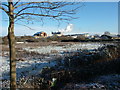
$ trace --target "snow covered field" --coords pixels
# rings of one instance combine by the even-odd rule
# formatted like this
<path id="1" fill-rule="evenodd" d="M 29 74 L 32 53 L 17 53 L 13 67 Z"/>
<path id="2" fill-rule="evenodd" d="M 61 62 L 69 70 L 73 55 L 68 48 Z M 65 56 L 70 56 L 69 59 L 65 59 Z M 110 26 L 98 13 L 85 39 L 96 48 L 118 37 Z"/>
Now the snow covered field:
<path id="1" fill-rule="evenodd" d="M 29 46 L 25 47 L 25 46 L 21 49 L 19 50 L 23 51 L 25 50 L 27 52 L 35 52 L 39 53 L 38 56 L 43 55 L 46 55 L 42 58 L 41 58 L 37 57 L 37 55 L 36 56 L 37 58 L 34 59 L 30 57 L 26 57 L 25 60 L 19 60 L 16 62 L 17 66 L 16 64 L 17 71 L 16 69 L 17 73 L 17 80 L 21 79 L 22 78 L 28 78 L 35 75 L 39 75 L 41 73 L 42 69 L 43 68 L 48 66 L 49 67 L 57 65 L 57 61 L 56 63 L 57 58 L 64 58 L 66 53 L 64 52 L 74 52 L 78 51 L 77 52 L 85 49 L 89 50 L 98 49 L 100 47 L 104 46 L 104 44 L 102 43 L 74 43 L 76 44 L 72 43 L 74 44 L 57 45 L 53 45 L 49 44 L 51 45 L 41 46 L 31 46 L 33 47 Z M 0 68 L 1 66 L 0 70 L 0 87 L 2 87 L 1 85 L 3 84 L 5 85 L 9 85 L 9 69 L 10 71 L 9 64 L 9 59 L 7 55 L 8 51 L 4 51 L 5 57 L 1 57 L 0 55 Z M 98 85 L 97 86 L 99 87 L 103 85 L 97 84 L 96 83 L 96 82 L 99 83 L 97 82 L 102 80 L 103 80 L 102 82 L 104 82 L 105 81 L 108 84 L 107 82 L 108 81 L 110 80 L 111 81 L 109 87 L 113 81 L 117 81 L 114 84 L 119 86 L 117 80 L 113 80 L 112 81 L 111 79 L 116 78 L 119 79 L 120 81 L 120 76 L 117 75 L 113 76 L 114 75 L 110 76 L 112 75 L 108 76 L 100 77 L 99 79 L 101 80 L 99 80 L 94 83 L 90 84 L 87 84 L 83 85 L 84 86 L 89 87 Z M 67 53 L 68 56 L 72 55 L 69 53 Z M 1 80 L 5 81 L 2 83 Z M 82 87 L 82 85 L 80 85 L 79 87 Z M 110 43 L 106 43 L 106 45 L 108 44 Z M 107 77 L 110 77 L 110 79 L 109 78 Z M 31 57 L 31 54 L 30 55 Z M 107 79 L 109 79 L 109 80 L 108 80 Z"/>
<path id="2" fill-rule="evenodd" d="M 69 44 L 62 46 L 57 46 L 53 45 L 43 46 L 37 48 L 31 47 L 33 48 L 29 47 L 23 49 L 29 52 L 33 51 L 36 52 L 41 53 L 39 54 L 44 54 L 48 53 L 52 55 L 48 55 L 50 56 L 48 57 L 46 57 L 41 60 L 40 59 L 36 60 L 37 59 L 33 60 L 17 61 L 17 78 L 23 77 L 28 75 L 32 75 L 32 74 L 34 75 L 40 73 L 40 70 L 44 67 L 49 66 L 53 66 L 55 65 L 55 61 L 49 62 L 47 62 L 53 60 L 51 59 L 55 60 L 56 59 L 52 56 L 54 54 L 51 54 L 52 51 L 56 51 L 57 55 L 58 53 L 60 54 L 62 52 L 69 51 L 67 52 L 74 51 L 75 51 L 79 49 L 79 50 L 82 49 L 98 49 L 96 48 L 103 46 L 99 43 L 95 43 L 97 44 L 91 43 L 78 43 L 80 44 L 75 44 L 69 45 Z M 9 59 L 5 57 L 1 57 L 0 55 L 0 63 L 1 61 L 0 66 L 1 66 L 0 71 L 0 80 L 3 79 L 9 79 Z"/>
<path id="3" fill-rule="evenodd" d="M 64 46 L 55 46 L 51 45 L 47 46 L 42 46 L 37 48 L 33 48 L 29 47 L 28 48 L 24 48 L 24 50 L 32 52 L 30 51 L 35 52 L 37 52 L 41 54 L 43 53 L 44 54 L 55 52 L 59 53 L 67 51 L 69 52 L 74 51 L 80 50 L 83 49 L 81 50 L 85 49 L 89 50 L 94 49 L 98 49 L 98 47 L 102 47 L 104 45 L 100 43 L 80 43 L 71 45 L 68 44 Z"/>
<path id="4" fill-rule="evenodd" d="M 22 77 L 26 77 L 30 75 L 31 76 L 32 75 L 36 75 L 40 73 L 42 68 L 45 67 L 49 66 L 47 67 L 54 66 L 56 64 L 55 61 L 49 62 L 48 64 L 48 61 L 44 61 L 34 60 L 28 60 L 30 61 L 27 60 L 25 61 L 17 61 L 17 66 L 16 64 L 17 70 L 16 69 L 17 73 L 17 79 L 21 78 Z M 9 62 L 8 58 L 2 57 L 0 57 L 0 61 L 2 62 L 0 70 L 0 81 L 1 79 L 8 80 L 9 80 L 9 72 L 10 68 L 9 67 Z"/>
<path id="5" fill-rule="evenodd" d="M 56 65 L 55 57 L 54 56 L 53 58 L 54 54 L 60 55 L 63 52 L 67 51 L 70 52 L 74 52 L 78 50 L 80 51 L 82 49 L 86 49 L 90 50 L 92 49 L 96 49 L 103 46 L 103 44 L 99 43 L 79 43 L 75 44 L 71 44 L 73 45 L 68 44 L 59 46 L 54 45 L 42 46 L 35 48 L 33 47 L 29 47 L 29 46 L 25 48 L 22 48 L 28 52 L 37 52 L 41 54 L 49 54 L 49 58 L 48 56 L 42 59 L 43 60 L 39 59 L 33 59 L 35 60 L 31 59 L 22 61 L 17 61 L 16 65 L 17 69 L 17 77 L 18 81 L 21 77 L 27 77 L 32 75 L 36 75 L 40 73 L 43 67 L 52 66 Z M 0 80 L 9 80 L 9 59 L 5 57 L 1 57 L 0 55 L 0 67 L 1 65 L 0 72 Z M 55 51 L 54 52 L 54 53 L 51 52 Z"/>
<path id="6" fill-rule="evenodd" d="M 62 46 L 61 44 L 61 46 L 51 45 L 45 46 L 41 46 L 37 48 L 31 47 L 33 48 L 29 47 L 23 48 L 25 50 L 29 52 L 37 52 L 41 54 L 50 54 L 49 57 L 46 57 L 41 60 L 40 59 L 36 60 L 36 59 L 34 60 L 30 59 L 32 60 L 18 61 L 17 62 L 17 78 L 24 77 L 22 76 L 30 75 L 35 74 L 33 75 L 40 73 L 40 70 L 44 67 L 49 66 L 53 66 L 55 65 L 55 61 L 53 61 L 49 63 L 48 61 L 51 61 L 52 59 L 55 60 L 55 57 L 53 57 L 55 53 L 59 54 L 60 56 L 60 53 L 65 52 L 65 51 L 72 52 L 83 49 L 89 49 L 87 50 L 94 49 L 98 49 L 96 48 L 101 47 L 104 45 L 100 43 L 78 43 L 76 44 L 71 44 L 73 45 L 67 44 Z M 1 68 L 0 69 L 0 75 L 2 74 L 2 76 L 0 76 L 0 81 L 2 79 L 9 79 L 9 62 L 8 58 L 4 57 L 0 57 L 0 62 L 3 62 L 1 63 L 0 64 Z M 54 53 L 51 52 L 54 51 Z"/>

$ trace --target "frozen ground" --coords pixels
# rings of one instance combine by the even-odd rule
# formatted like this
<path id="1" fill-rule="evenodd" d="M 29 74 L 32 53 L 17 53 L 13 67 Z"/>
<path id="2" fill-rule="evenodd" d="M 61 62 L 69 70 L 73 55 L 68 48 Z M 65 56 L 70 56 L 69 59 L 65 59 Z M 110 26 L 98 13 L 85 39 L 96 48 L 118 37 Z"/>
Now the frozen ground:
<path id="1" fill-rule="evenodd" d="M 88 49 L 86 50 L 96 49 L 103 46 L 103 44 L 99 43 L 76 43 L 78 44 L 74 44 L 58 45 L 59 46 L 55 45 L 42 46 L 38 47 L 34 48 L 35 47 L 31 47 L 27 46 L 29 47 L 23 48 L 23 49 L 29 52 L 34 51 L 32 52 L 37 52 L 41 54 L 49 54 L 49 56 L 47 56 L 41 59 L 27 59 L 23 61 L 17 61 L 17 78 L 19 78 L 25 76 L 35 74 L 33 75 L 40 73 L 40 70 L 44 67 L 49 66 L 53 66 L 57 63 L 55 61 L 55 57 L 57 54 L 59 58 L 60 57 L 64 58 L 63 54 L 65 54 L 61 52 L 73 52 L 78 50 L 80 51 L 82 49 Z M 1 68 L 0 69 L 0 75 L 2 74 L 2 76 L 0 76 L 0 81 L 2 79 L 9 79 L 9 62 L 8 58 L 4 57 L 0 57 L 0 62 L 3 62 L 1 63 L 0 64 Z"/>
<path id="2" fill-rule="evenodd" d="M 17 79 L 19 79 L 21 77 L 25 77 L 33 75 L 36 75 L 40 73 L 42 68 L 45 67 L 49 66 L 47 67 L 54 66 L 56 64 L 55 61 L 52 61 L 48 63 L 48 61 L 44 61 L 32 60 L 28 60 L 30 61 L 27 60 L 25 61 L 17 61 L 17 66 L 16 64 L 17 70 L 16 69 L 17 73 Z M 0 70 L 0 80 L 4 79 L 2 80 L 8 80 L 9 78 L 9 68 L 10 70 L 9 66 L 9 62 L 8 58 L 2 57 L 0 57 L 1 62 L 2 62 Z"/>
<path id="3" fill-rule="evenodd" d="M 62 46 L 57 46 L 51 45 L 47 46 L 43 46 L 35 48 L 33 47 L 34 48 L 28 47 L 23 49 L 27 51 L 28 51 L 32 52 L 31 51 L 40 53 L 41 55 L 41 53 L 45 54 L 50 53 L 55 53 L 53 52 L 59 53 L 63 52 L 68 51 L 68 52 L 75 51 L 82 49 L 87 49 L 88 50 L 93 49 L 97 49 L 98 47 L 102 47 L 103 45 L 104 44 L 96 43 L 79 43 L 77 44 L 69 45 L 69 44 Z"/>
<path id="4" fill-rule="evenodd" d="M 29 47 L 29 46 L 24 48 L 22 48 L 28 52 L 37 52 L 41 54 L 49 54 L 49 58 L 48 56 L 41 59 L 27 59 L 23 61 L 17 61 L 16 65 L 17 67 L 17 80 L 18 80 L 22 77 L 28 77 L 32 75 L 36 75 L 40 73 L 43 67 L 52 66 L 56 65 L 55 56 L 56 55 L 58 55 L 63 58 L 65 57 L 62 57 L 64 53 L 62 52 L 74 52 L 78 50 L 80 51 L 82 49 L 86 49 L 90 50 L 92 49 L 96 49 L 103 46 L 103 44 L 97 43 L 79 43 L 75 44 L 69 44 L 58 46 L 60 45 L 56 46 L 57 45 L 40 46 L 35 48 L 33 47 Z M 5 57 L 1 57 L 0 55 L 0 81 L 3 80 L 9 80 L 9 59 Z M 60 54 L 63 53 L 62 55 Z"/>
<path id="5" fill-rule="evenodd" d="M 32 74 L 34 75 L 40 73 L 40 71 L 43 67 L 50 66 L 54 66 L 56 64 L 55 61 L 52 60 L 55 60 L 55 56 L 53 55 L 56 55 L 55 53 L 57 53 L 57 55 L 59 55 L 61 58 L 61 54 L 59 53 L 67 51 L 69 52 L 73 51 L 73 52 L 77 50 L 84 49 L 97 49 L 97 48 L 102 46 L 102 44 L 98 43 L 77 43 L 79 44 L 74 44 L 70 45 L 70 44 L 58 46 L 54 45 L 42 46 L 37 48 L 31 47 L 33 48 L 29 47 L 23 49 L 29 52 L 33 51 L 36 52 L 41 53 L 39 54 L 44 54 L 49 53 L 49 57 L 47 56 L 42 59 L 29 59 L 29 60 L 27 59 L 23 61 L 17 61 L 17 78 L 23 77 L 28 75 L 32 75 Z M 9 79 L 9 62 L 8 58 L 4 57 L 0 57 L 0 62 L 3 62 L 1 63 L 0 64 L 1 68 L 0 69 L 0 80 L 3 79 Z M 53 53 L 51 52 L 55 52 Z"/>

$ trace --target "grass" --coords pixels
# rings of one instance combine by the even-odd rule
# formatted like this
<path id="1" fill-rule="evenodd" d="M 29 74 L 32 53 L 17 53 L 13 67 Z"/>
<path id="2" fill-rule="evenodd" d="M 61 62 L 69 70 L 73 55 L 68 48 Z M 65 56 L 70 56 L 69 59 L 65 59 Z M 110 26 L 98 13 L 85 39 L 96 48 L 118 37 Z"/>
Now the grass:
<path id="1" fill-rule="evenodd" d="M 20 84 L 22 85 L 19 85 L 21 81 L 18 83 L 18 87 L 21 86 L 24 88 L 38 88 L 43 90 L 46 89 L 53 89 L 57 90 L 62 88 L 63 87 L 68 83 L 75 83 L 86 82 L 90 82 L 92 78 L 94 78 L 101 75 L 106 75 L 115 73 L 116 74 L 120 74 L 120 69 L 119 71 L 120 65 L 120 54 L 119 56 L 120 50 L 120 44 L 118 43 L 117 42 L 116 46 L 112 45 L 110 45 L 100 48 L 95 52 L 97 53 L 83 53 L 85 52 L 80 53 L 76 53 L 71 57 L 66 57 L 64 61 L 65 61 L 64 64 L 61 64 L 60 59 L 60 57 L 58 61 L 59 66 L 57 66 L 49 68 L 44 68 L 41 75 L 35 76 L 36 77 L 31 77 L 31 81 L 30 78 L 24 85 L 24 82 L 27 80 L 23 80 L 23 83 Z M 34 57 L 39 56 L 43 56 L 41 53 L 41 55 L 37 53 L 33 52 L 30 53 L 23 51 L 22 54 L 20 54 L 21 52 L 18 51 L 18 57 L 23 57 L 24 55 L 28 55 L 25 57 L 30 57 L 30 56 Z M 54 84 L 55 85 L 51 87 L 52 82 L 53 83 L 52 78 L 57 78 L 57 80 Z M 22 45 L 18 47 L 17 46 L 17 50 L 21 50 L 20 49 Z M 42 45 L 46 45 L 51 43 L 42 43 Z M 63 45 L 63 43 L 60 43 L 56 45 L 60 46 L 58 45 Z M 30 44 L 33 48 L 36 45 Z M 39 46 L 41 44 L 39 43 L 35 44 Z M 26 46 L 28 45 L 27 43 Z"/>
<path id="2" fill-rule="evenodd" d="M 52 78 L 57 78 L 57 82 L 55 86 L 54 85 L 54 89 L 60 89 L 60 88 L 65 86 L 68 83 L 76 83 L 85 82 L 89 82 L 94 78 L 98 76 L 104 75 L 115 74 L 120 74 L 120 69 L 119 71 L 120 65 L 120 54 L 119 56 L 120 51 L 118 50 L 120 50 L 120 46 L 111 46 L 107 45 L 109 46 L 103 47 L 105 49 L 100 49 L 100 52 L 96 54 L 91 56 L 91 62 L 90 60 L 89 62 L 90 58 L 89 56 L 88 61 L 84 62 L 84 60 L 87 58 L 81 55 L 78 57 L 77 58 L 73 57 L 70 58 L 70 57 L 65 60 L 67 64 L 65 64 L 65 68 L 60 70 L 59 70 L 55 68 L 55 70 L 51 71 L 52 72 L 48 75 L 46 76 L 50 76 Z M 102 55 L 101 56 L 101 51 L 104 54 Z M 71 59 L 71 62 L 69 62 L 69 58 Z M 110 54 L 108 57 L 108 53 Z M 49 73 L 46 73 L 44 76 L 47 74 Z M 49 71 L 51 70 L 46 71 L 48 72 Z"/>

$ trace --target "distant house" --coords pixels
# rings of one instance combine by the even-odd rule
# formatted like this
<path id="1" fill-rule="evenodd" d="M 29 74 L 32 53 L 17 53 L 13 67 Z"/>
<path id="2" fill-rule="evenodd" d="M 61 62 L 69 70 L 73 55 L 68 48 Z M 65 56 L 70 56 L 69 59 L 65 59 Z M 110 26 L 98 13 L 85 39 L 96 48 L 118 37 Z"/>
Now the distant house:
<path id="1" fill-rule="evenodd" d="M 62 36 L 63 34 L 60 32 L 52 32 L 53 37 L 54 35 L 58 36 Z"/>
<path id="2" fill-rule="evenodd" d="M 95 34 L 94 37 L 95 40 L 100 40 L 102 38 L 97 34 Z"/>
<path id="3" fill-rule="evenodd" d="M 93 35 L 91 35 L 87 38 L 90 39 L 94 39 L 95 36 Z"/>
<path id="4" fill-rule="evenodd" d="M 79 36 L 76 34 L 70 35 L 72 38 L 77 38 Z"/>
<path id="5" fill-rule="evenodd" d="M 102 34 L 101 39 L 109 40 L 107 39 L 112 39 L 112 37 L 108 35 L 103 35 Z"/>
<path id="6" fill-rule="evenodd" d="M 83 35 L 87 38 L 90 36 L 89 33 L 83 33 Z"/>
<path id="7" fill-rule="evenodd" d="M 74 34 L 70 35 L 63 35 L 69 37 L 76 38 L 80 35 L 82 34 Z"/>
<path id="8" fill-rule="evenodd" d="M 87 33 L 83 33 L 85 34 L 78 34 L 66 35 L 67 36 L 71 36 L 72 38 L 83 37 L 88 38 L 89 34 Z"/>
<path id="9" fill-rule="evenodd" d="M 117 35 L 120 40 L 120 34 Z"/>
<path id="10" fill-rule="evenodd" d="M 120 39 L 119 35 L 102 35 L 101 38 L 104 39 Z"/>
<path id="11" fill-rule="evenodd" d="M 112 39 L 120 39 L 120 37 L 117 35 L 111 35 Z"/>
<path id="12" fill-rule="evenodd" d="M 47 33 L 43 32 L 38 32 L 33 35 L 35 38 L 47 37 Z"/>

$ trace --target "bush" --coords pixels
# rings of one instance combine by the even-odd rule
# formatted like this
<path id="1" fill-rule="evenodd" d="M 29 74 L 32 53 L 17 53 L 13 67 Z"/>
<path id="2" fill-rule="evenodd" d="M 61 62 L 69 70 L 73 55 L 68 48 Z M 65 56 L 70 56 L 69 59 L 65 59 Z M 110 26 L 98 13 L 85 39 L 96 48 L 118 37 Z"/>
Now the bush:
<path id="1" fill-rule="evenodd" d="M 8 43 L 8 37 L 6 36 L 2 38 L 3 43 L 2 41 L 2 43 L 7 45 Z"/>
<path id="2" fill-rule="evenodd" d="M 79 37 L 78 35 L 76 39 L 81 40 L 85 40 L 87 38 L 83 35 L 79 35 Z"/>
<path id="3" fill-rule="evenodd" d="M 35 38 L 32 36 L 19 36 L 21 37 L 16 37 L 16 42 L 47 42 L 47 39 L 45 38 Z"/>
<path id="4" fill-rule="evenodd" d="M 30 36 L 17 36 L 16 38 L 16 42 L 25 42 L 26 40 L 30 41 L 28 40 L 34 41 L 34 37 Z"/>
<path id="5" fill-rule="evenodd" d="M 2 37 L 0 37 L 0 44 L 3 43 Z"/>
<path id="6" fill-rule="evenodd" d="M 59 41 L 59 36 L 55 35 L 53 36 L 47 37 L 47 41 Z"/>
<path id="7" fill-rule="evenodd" d="M 70 36 L 62 36 L 58 39 L 60 39 L 60 41 L 65 40 L 73 40 L 75 39 Z"/>

